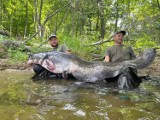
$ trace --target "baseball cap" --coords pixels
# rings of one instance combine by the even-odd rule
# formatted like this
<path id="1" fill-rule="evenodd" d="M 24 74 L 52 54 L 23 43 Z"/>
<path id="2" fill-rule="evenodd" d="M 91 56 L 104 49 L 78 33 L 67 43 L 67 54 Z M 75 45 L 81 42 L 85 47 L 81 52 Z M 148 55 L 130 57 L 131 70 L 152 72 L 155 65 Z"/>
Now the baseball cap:
<path id="1" fill-rule="evenodd" d="M 49 40 L 54 37 L 57 38 L 55 34 L 51 34 L 53 35 L 49 36 L 48 40 Z"/>
<path id="2" fill-rule="evenodd" d="M 117 34 L 122 33 L 124 37 L 125 34 L 126 36 L 126 31 L 122 30 L 121 31 L 117 31 L 113 36 L 115 36 Z"/>

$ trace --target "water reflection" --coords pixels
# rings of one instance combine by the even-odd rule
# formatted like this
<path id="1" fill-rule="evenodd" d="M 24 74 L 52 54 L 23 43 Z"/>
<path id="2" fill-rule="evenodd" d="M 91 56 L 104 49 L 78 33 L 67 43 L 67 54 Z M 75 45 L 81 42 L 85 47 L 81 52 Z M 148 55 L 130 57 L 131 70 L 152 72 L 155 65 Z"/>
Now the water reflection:
<path id="1" fill-rule="evenodd" d="M 117 119 L 122 120 L 126 120 L 145 119 L 156 120 L 160 119 L 160 89 L 159 85 L 160 77 L 153 77 L 152 80 L 147 81 L 141 84 L 139 88 L 131 91 L 119 91 L 115 89 L 108 87 L 104 85 L 94 84 L 83 85 L 78 86 L 71 80 L 58 80 L 60 79 L 52 80 L 48 80 L 32 82 L 31 77 L 34 73 L 27 71 L 1 71 L 0 76 L 0 112 L 0 116 L 5 120 L 17 119 L 28 120 L 30 119 L 35 120 L 52 120 L 54 119 L 59 120 L 63 119 L 68 120 L 72 119 L 77 120 L 86 120 L 90 119 L 97 120 L 113 120 Z"/>

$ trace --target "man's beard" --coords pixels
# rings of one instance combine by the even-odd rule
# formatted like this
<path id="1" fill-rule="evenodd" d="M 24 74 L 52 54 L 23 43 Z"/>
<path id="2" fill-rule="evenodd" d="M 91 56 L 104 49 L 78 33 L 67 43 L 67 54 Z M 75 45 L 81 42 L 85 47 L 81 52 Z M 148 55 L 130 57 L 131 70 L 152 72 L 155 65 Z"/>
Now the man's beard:
<path id="1" fill-rule="evenodd" d="M 121 40 L 116 40 L 117 45 L 118 44 L 122 44 L 123 41 Z"/>
<path id="2" fill-rule="evenodd" d="M 54 45 L 50 45 L 53 47 L 58 47 L 58 44 Z"/>

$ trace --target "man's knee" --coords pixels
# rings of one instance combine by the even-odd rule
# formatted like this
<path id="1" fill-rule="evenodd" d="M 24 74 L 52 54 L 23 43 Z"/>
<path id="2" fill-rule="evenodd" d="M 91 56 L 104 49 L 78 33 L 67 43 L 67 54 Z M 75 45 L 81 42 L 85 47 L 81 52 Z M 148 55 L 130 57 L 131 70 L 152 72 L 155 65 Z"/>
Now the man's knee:
<path id="1" fill-rule="evenodd" d="M 37 74 L 39 74 L 45 70 L 41 65 L 36 64 L 34 65 L 33 66 L 33 71 Z"/>
<path id="2" fill-rule="evenodd" d="M 118 88 L 120 89 L 124 89 L 129 90 L 135 88 L 134 84 L 132 80 L 133 79 L 129 79 L 128 76 L 124 75 L 120 75 L 118 81 L 117 80 L 118 84 Z"/>
<path id="3" fill-rule="evenodd" d="M 118 87 L 121 89 L 131 89 L 135 88 L 139 86 L 141 82 L 141 80 L 136 73 L 137 73 L 137 70 L 133 68 L 127 67 L 129 68 L 124 69 L 120 74 L 118 80 Z"/>

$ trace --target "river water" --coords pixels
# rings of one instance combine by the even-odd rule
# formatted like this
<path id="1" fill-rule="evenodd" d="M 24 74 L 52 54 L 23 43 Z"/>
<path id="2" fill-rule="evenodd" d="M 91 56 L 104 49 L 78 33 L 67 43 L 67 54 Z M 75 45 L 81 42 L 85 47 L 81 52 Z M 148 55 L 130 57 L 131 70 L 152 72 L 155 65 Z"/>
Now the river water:
<path id="1" fill-rule="evenodd" d="M 33 82 L 31 78 L 34 74 L 30 71 L 0 71 L 0 114 L 1 120 L 160 120 L 160 77 L 157 76 L 151 77 L 152 79 L 144 82 L 138 87 L 140 88 L 130 91 L 125 91 L 121 90 L 119 91 L 111 87 L 100 86 L 95 84 L 86 86 L 84 85 L 76 86 L 73 80 L 59 80 L 61 79 L 47 80 L 47 79 L 39 81 Z"/>

